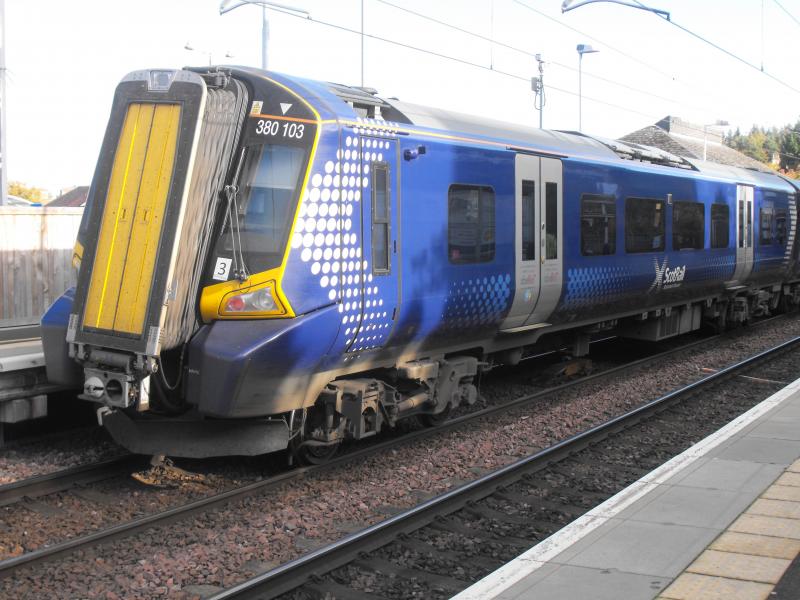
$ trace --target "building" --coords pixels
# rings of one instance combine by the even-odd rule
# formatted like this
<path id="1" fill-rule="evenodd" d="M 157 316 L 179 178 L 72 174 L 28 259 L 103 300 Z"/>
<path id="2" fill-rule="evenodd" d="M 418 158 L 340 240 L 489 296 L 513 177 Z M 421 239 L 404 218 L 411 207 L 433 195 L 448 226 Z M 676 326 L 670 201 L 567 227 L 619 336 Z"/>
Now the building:
<path id="1" fill-rule="evenodd" d="M 768 170 L 767 166 L 723 144 L 722 133 L 716 128 L 712 129 L 684 121 L 677 117 L 668 116 L 654 124 L 621 137 L 620 141 L 652 146 L 689 159 L 703 160 L 705 146 L 707 161 L 733 166 L 761 170 Z"/>
<path id="2" fill-rule="evenodd" d="M 84 207 L 86 203 L 89 191 L 89 186 L 77 186 L 62 194 L 47 204 L 48 207 Z"/>

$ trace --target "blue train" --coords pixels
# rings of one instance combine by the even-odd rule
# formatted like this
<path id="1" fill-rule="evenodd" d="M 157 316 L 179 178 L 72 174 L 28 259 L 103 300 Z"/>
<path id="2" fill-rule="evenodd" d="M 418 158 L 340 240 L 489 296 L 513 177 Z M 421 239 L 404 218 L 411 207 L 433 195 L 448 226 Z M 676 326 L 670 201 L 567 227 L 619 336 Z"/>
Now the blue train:
<path id="1" fill-rule="evenodd" d="M 134 71 L 118 85 L 75 252 L 79 283 L 50 308 L 42 322 L 48 378 L 82 388 L 81 397 L 99 404 L 98 417 L 119 443 L 135 452 L 187 456 L 263 453 L 290 448 L 310 461 L 327 459 L 342 440 L 366 438 L 410 415 L 435 423 L 456 406 L 475 402 L 477 374 L 498 364 L 514 364 L 531 352 L 567 347 L 580 357 L 597 334 L 657 341 L 711 324 L 721 327 L 800 304 L 797 232 L 797 184 L 776 174 L 691 161 L 654 148 L 572 133 L 535 129 L 381 98 L 372 90 L 306 80 L 245 68 Z"/>

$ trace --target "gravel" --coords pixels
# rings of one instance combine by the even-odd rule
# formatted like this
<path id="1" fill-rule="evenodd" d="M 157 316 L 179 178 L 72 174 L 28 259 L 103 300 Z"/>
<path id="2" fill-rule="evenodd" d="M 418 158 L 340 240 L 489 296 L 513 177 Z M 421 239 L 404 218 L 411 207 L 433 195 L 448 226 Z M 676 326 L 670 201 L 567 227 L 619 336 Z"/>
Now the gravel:
<path id="1" fill-rule="evenodd" d="M 717 369 L 800 334 L 800 317 L 774 322 L 664 360 L 656 369 L 651 365 L 613 377 L 612 382 L 587 382 L 528 406 L 510 409 L 505 413 L 365 459 L 360 462 L 286 484 L 264 494 L 230 503 L 226 508 L 157 529 L 48 564 L 22 570 L 0 582 L 0 596 L 48 598 L 55 594 L 64 598 L 198 598 L 221 586 L 228 586 L 338 538 L 345 533 L 374 523 L 397 511 L 413 506 L 422 498 L 445 491 L 488 470 L 494 469 L 596 424 L 706 374 L 708 369 Z M 526 362 L 515 369 L 502 369 L 483 378 L 480 392 L 487 402 L 503 402 L 535 389 Z M 6 528 L 0 530 L 0 546 L 20 545 L 19 528 L 4 518 Z M 142 506 L 142 499 L 128 490 L 116 495 L 117 503 Z M 175 487 L 192 497 L 189 481 Z M 443 574 L 454 565 L 442 565 Z M 498 562 L 508 558 L 500 554 Z"/>
<path id="2" fill-rule="evenodd" d="M 18 442 L 5 448 L 0 448 L 0 485 L 35 476 L 49 473 L 70 467 L 92 463 L 126 453 L 124 449 L 115 444 L 104 430 L 98 427 L 80 429 L 28 442 Z"/>

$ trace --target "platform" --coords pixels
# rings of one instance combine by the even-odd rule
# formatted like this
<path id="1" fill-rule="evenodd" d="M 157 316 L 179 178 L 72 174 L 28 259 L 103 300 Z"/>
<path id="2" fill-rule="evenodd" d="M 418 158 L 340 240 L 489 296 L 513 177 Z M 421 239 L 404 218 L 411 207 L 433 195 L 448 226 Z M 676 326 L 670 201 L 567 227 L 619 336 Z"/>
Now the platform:
<path id="1" fill-rule="evenodd" d="M 47 416 L 47 393 L 58 389 L 58 386 L 48 384 L 45 371 L 45 365 L 41 339 L 34 338 L 15 341 L 0 342 L 0 446 L 3 446 L 3 424 L 19 422 Z"/>
<path id="2" fill-rule="evenodd" d="M 454 597 L 458 600 L 521 600 L 536 599 L 559 600 L 743 600 L 800 598 L 800 560 L 793 561 L 800 549 L 800 382 L 797 380 L 710 436 L 647 475 L 574 522 Z M 780 579 L 775 595 L 769 596 Z"/>
<path id="3" fill-rule="evenodd" d="M 0 342 L 0 372 L 8 372 L 39 367 L 43 367 L 45 363 L 41 339 L 36 338 L 27 340 Z"/>

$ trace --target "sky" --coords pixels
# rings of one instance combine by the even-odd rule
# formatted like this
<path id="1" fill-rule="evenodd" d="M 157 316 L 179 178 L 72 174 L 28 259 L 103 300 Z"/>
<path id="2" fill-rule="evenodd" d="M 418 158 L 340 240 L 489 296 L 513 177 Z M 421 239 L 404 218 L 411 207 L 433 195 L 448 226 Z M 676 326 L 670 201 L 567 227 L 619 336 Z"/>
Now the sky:
<path id="1" fill-rule="evenodd" d="M 651 13 L 608 2 L 593 2 L 562 14 L 560 0 L 363 0 L 364 34 L 364 85 L 377 89 L 381 96 L 535 126 L 540 122 L 529 78 L 539 72 L 533 55 L 539 53 L 544 63 L 545 104 L 543 118 L 544 128 L 572 130 L 578 129 L 578 44 L 590 44 L 598 53 L 584 55 L 582 67 L 582 130 L 587 133 L 615 139 L 671 115 L 702 125 L 724 120 L 746 132 L 754 125 L 768 127 L 794 124 L 800 117 L 800 71 L 793 56 L 800 30 L 800 0 L 641 0 L 648 6 L 668 11 L 672 21 L 732 53 L 728 55 Z M 116 84 L 131 70 L 209 64 L 261 65 L 262 8 L 246 5 L 220 16 L 218 0 L 5 0 L 8 178 L 58 194 L 60 190 L 91 183 Z M 310 19 L 270 10 L 269 70 L 350 85 L 361 85 L 361 0 L 279 0 L 281 4 L 306 10 Z"/>

